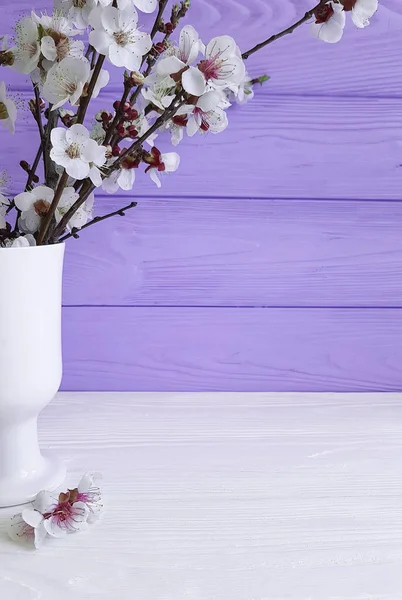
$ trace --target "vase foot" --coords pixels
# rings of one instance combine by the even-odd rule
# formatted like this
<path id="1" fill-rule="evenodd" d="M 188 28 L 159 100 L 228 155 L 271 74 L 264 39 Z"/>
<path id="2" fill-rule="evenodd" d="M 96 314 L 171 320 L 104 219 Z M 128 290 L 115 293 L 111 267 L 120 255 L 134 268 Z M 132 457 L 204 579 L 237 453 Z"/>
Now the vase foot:
<path id="1" fill-rule="evenodd" d="M 66 477 L 66 469 L 64 464 L 54 455 L 50 453 L 44 452 L 41 456 L 41 461 L 36 470 L 28 472 L 24 471 L 16 472 L 13 476 L 5 478 L 0 478 L 0 508 L 9 507 L 27 503 L 32 501 L 40 491 L 45 490 L 52 491 L 59 487 Z"/>

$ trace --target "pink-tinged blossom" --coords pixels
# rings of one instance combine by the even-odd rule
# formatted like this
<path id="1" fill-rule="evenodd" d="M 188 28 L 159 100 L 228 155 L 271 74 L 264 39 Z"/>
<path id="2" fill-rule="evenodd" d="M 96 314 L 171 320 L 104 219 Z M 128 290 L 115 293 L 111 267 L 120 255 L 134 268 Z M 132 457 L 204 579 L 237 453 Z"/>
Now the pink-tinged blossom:
<path id="1" fill-rule="evenodd" d="M 175 171 L 178 169 L 180 162 L 180 157 L 176 152 L 162 153 L 154 146 L 149 153 L 142 159 L 149 165 L 144 172 L 148 172 L 153 182 L 160 188 L 161 184 L 158 174 L 161 173 L 170 173 Z"/>
<path id="2" fill-rule="evenodd" d="M 71 492 L 69 491 L 66 493 L 61 493 L 56 504 L 51 509 L 49 512 L 44 514 L 44 526 L 46 531 L 50 536 L 58 538 L 63 537 L 69 533 L 73 533 L 86 529 L 89 512 L 87 505 L 79 501 L 75 501 L 75 491 Z"/>
<path id="3" fill-rule="evenodd" d="M 101 474 L 97 473 L 92 474 L 87 472 L 82 478 L 77 489 L 77 501 L 85 504 L 89 508 L 88 523 L 93 523 L 98 519 L 103 507 L 102 502 L 102 497 L 100 488 L 94 485 L 96 480 L 101 478 Z"/>
<path id="4" fill-rule="evenodd" d="M 360 28 L 364 28 L 370 24 L 370 20 L 378 9 L 378 0 L 342 0 L 342 3 L 346 12 L 350 11 L 352 20 L 356 27 Z"/>
<path id="5" fill-rule="evenodd" d="M 334 2 L 330 2 L 321 6 L 315 11 L 314 16 L 315 21 L 310 26 L 310 31 L 313 36 L 327 43 L 336 43 L 340 41 L 343 35 L 346 20 L 345 13 L 341 4 Z"/>

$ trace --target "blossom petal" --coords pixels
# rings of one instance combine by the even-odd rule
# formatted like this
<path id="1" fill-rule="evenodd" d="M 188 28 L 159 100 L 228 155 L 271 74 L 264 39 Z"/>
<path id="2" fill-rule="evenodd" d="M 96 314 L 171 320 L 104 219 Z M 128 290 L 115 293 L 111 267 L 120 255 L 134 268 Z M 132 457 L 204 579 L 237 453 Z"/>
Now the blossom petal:
<path id="1" fill-rule="evenodd" d="M 220 102 L 222 98 L 221 93 L 215 90 L 207 92 L 200 97 L 197 102 L 197 106 L 204 112 L 208 112 L 216 108 Z"/>
<path id="2" fill-rule="evenodd" d="M 54 197 L 54 190 L 46 186 L 42 185 L 38 186 L 32 190 L 32 194 L 35 196 L 36 200 L 44 200 L 50 203 L 51 203 Z"/>
<path id="3" fill-rule="evenodd" d="M 213 58 L 219 56 L 219 60 L 224 60 L 230 57 L 235 56 L 236 52 L 236 45 L 235 41 L 232 37 L 227 35 L 224 35 L 213 38 L 206 46 L 205 54 L 209 57 Z"/>
<path id="4" fill-rule="evenodd" d="M 85 126 L 78 123 L 73 125 L 68 129 L 66 131 L 66 140 L 69 145 L 75 143 L 81 145 L 86 143 L 89 139 L 89 133 Z"/>
<path id="5" fill-rule="evenodd" d="M 170 153 L 166 153 L 162 154 L 161 159 L 162 161 L 165 165 L 165 169 L 167 173 L 173 172 L 177 170 L 180 164 L 180 155 L 175 152 L 168 152 Z"/>
<path id="6" fill-rule="evenodd" d="M 133 169 L 122 169 L 118 179 L 118 181 L 120 188 L 126 191 L 132 190 L 135 180 L 135 170 Z"/>
<path id="7" fill-rule="evenodd" d="M 66 136 L 66 134 L 67 130 L 61 127 L 58 127 L 51 130 L 51 143 L 53 147 L 58 147 L 63 146 L 63 147 L 67 145 Z"/>
<path id="8" fill-rule="evenodd" d="M 183 27 L 180 34 L 179 42 L 179 46 L 180 54 L 183 60 L 188 64 L 190 64 L 195 61 L 198 56 L 199 52 L 199 37 L 198 33 L 193 26 L 189 25 Z"/>
<path id="9" fill-rule="evenodd" d="M 89 173 L 89 178 L 90 176 L 91 181 L 95 187 L 100 187 L 102 184 L 102 178 L 100 170 L 96 166 L 92 166 Z"/>
<path id="10" fill-rule="evenodd" d="M 70 159 L 68 158 L 64 165 L 67 173 L 73 178 L 77 180 L 82 180 L 89 176 L 90 169 L 89 163 L 80 159 Z"/>
<path id="11" fill-rule="evenodd" d="M 41 491 L 36 497 L 32 504 L 33 508 L 40 513 L 43 514 L 49 511 L 51 507 L 57 504 L 57 500 L 50 492 L 46 491 Z"/>
<path id="12" fill-rule="evenodd" d="M 50 518 L 45 520 L 44 523 L 44 527 L 46 531 L 51 537 L 60 538 L 64 537 L 67 533 L 67 531 L 66 530 L 59 527 L 57 520 L 54 516 Z"/>
<path id="13" fill-rule="evenodd" d="M 8 529 L 8 534 L 10 538 L 14 541 L 21 542 L 32 542 L 34 539 L 34 528 L 27 524 L 20 513 L 12 517 Z"/>
<path id="14" fill-rule="evenodd" d="M 107 55 L 110 44 L 113 42 L 113 38 L 105 31 L 100 29 L 95 29 L 90 32 L 89 37 L 89 41 L 91 45 L 95 48 L 98 53 L 105 55 Z"/>
<path id="15" fill-rule="evenodd" d="M 46 36 L 42 38 L 41 43 L 41 51 L 45 58 L 51 61 L 55 61 L 57 57 L 57 51 L 55 42 L 52 37 L 48 36 Z"/>
<path id="16" fill-rule="evenodd" d="M 136 7 L 142 12 L 146 13 L 150 13 L 154 12 L 157 6 L 157 0 L 133 0 Z"/>
<path id="17" fill-rule="evenodd" d="M 129 51 L 124 47 L 120 46 L 113 42 L 109 47 L 108 55 L 109 59 L 115 66 L 119 67 L 123 67 L 130 68 L 127 63 L 131 63 L 131 55 Z"/>
<path id="18" fill-rule="evenodd" d="M 186 128 L 187 134 L 189 137 L 193 137 L 199 130 L 199 125 L 196 120 L 193 114 L 188 120 Z"/>
<path id="19" fill-rule="evenodd" d="M 161 187 L 161 183 L 159 178 L 157 169 L 153 168 L 152 167 L 149 171 L 149 174 L 151 179 L 157 186 L 159 188 Z"/>
<path id="20" fill-rule="evenodd" d="M 167 76 L 176 73 L 180 71 L 187 66 L 185 63 L 175 56 L 171 56 L 169 57 L 163 58 L 157 63 L 157 67 L 156 69 L 158 74 L 162 76 Z"/>
<path id="21" fill-rule="evenodd" d="M 36 198 L 34 194 L 30 192 L 25 192 L 18 194 L 14 199 L 15 206 L 16 206 L 18 210 L 22 211 L 26 211 L 32 208 L 33 204 L 36 202 Z"/>
<path id="22" fill-rule="evenodd" d="M 201 96 L 205 91 L 206 84 L 205 79 L 202 73 L 197 68 L 191 67 L 182 73 L 182 84 L 185 91 L 190 94 L 196 96 Z"/>
<path id="23" fill-rule="evenodd" d="M 39 549 L 43 544 L 43 543 L 47 536 L 47 533 L 44 522 L 43 520 L 39 525 L 39 526 L 35 528 L 34 535 L 34 542 L 35 548 Z"/>
<path id="24" fill-rule="evenodd" d="M 22 517 L 27 524 L 35 528 L 43 521 L 43 515 L 37 511 L 32 509 L 24 509 L 22 512 Z"/>

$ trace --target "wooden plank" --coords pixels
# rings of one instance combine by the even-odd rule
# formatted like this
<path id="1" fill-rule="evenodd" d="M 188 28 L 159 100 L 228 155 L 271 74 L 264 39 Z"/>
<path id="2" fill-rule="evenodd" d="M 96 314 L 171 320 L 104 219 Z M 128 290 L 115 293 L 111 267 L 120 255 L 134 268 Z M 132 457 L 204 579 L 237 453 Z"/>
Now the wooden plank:
<path id="1" fill-rule="evenodd" d="M 80 240 L 69 241 L 66 257 L 64 300 L 65 305 L 181 305 L 204 306 L 214 305 L 241 306 L 402 306 L 402 202 L 375 202 L 232 199 L 202 199 L 143 198 L 135 210 L 83 232 Z M 119 204 L 124 205 L 124 197 L 99 198 L 97 209 L 100 214 L 114 210 Z"/>
<path id="2" fill-rule="evenodd" d="M 318 309 L 138 308 L 91 308 L 65 308 L 64 313 L 64 390 L 143 391 L 359 391 L 396 391 L 402 388 L 402 322 L 400 309 Z"/>
<path id="3" fill-rule="evenodd" d="M 401 195 L 402 125 L 402 106 L 400 100 L 345 98 L 305 98 L 271 97 L 266 87 L 249 105 L 231 108 L 229 114 L 229 129 L 218 135 L 196 136 L 186 140 L 177 148 L 181 156 L 180 168 L 176 173 L 164 176 L 161 193 L 140 168 L 132 195 L 166 195 L 174 197 L 202 197 L 321 198 L 400 199 Z M 7 135 L 7 153 L 3 156 L 2 167 L 8 168 L 11 177 L 10 188 L 18 193 L 25 183 L 25 173 L 17 166 L 22 158 L 32 161 L 37 149 L 37 132 L 30 120 L 14 137 Z M 169 135 L 164 133 L 158 138 L 158 146 L 164 151 L 172 151 Z M 106 100 L 102 99 L 95 103 L 95 109 L 111 106 L 113 96 L 109 94 Z"/>
<path id="4" fill-rule="evenodd" d="M 310 37 L 307 25 L 288 37 L 275 43 L 249 59 L 248 68 L 253 75 L 268 73 L 272 78 L 269 87 L 274 93 L 379 96 L 402 96 L 402 82 L 399 75 L 402 67 L 400 32 L 402 25 L 402 7 L 399 0 L 381 0 L 379 11 L 372 20 L 372 25 L 362 31 L 356 29 L 349 21 L 343 40 L 337 45 L 325 44 Z M 240 0 L 197 0 L 193 5 L 186 21 L 195 25 L 206 42 L 214 36 L 226 33 L 234 36 L 243 51 L 292 24 L 314 5 L 314 0 L 248 0 L 246 4 Z M 11 32 L 11 27 L 20 15 L 33 9 L 31 0 L 19 0 L 3 7 L 4 19 L 2 30 Z M 13 76 L 12 72 L 2 70 L 2 76 L 21 87 L 26 86 L 24 78 Z M 120 82 L 122 70 L 112 69 L 114 84 Z M 42 0 L 36 7 L 41 8 L 50 7 L 51 2 Z M 140 23 L 145 24 L 151 20 L 141 14 Z"/>
<path id="5" fill-rule="evenodd" d="M 68 462 L 68 486 L 74 488 L 84 471 L 102 471 L 105 506 L 104 518 L 87 532 L 67 536 L 65 540 L 54 540 L 34 555 L 8 540 L 5 531 L 6 523 L 17 508 L 0 511 L 0 596 L 8 600 L 31 598 L 67 600 L 73 596 L 80 600 L 132 600 L 133 594 L 142 600 L 184 599 L 199 600 L 308 600 L 397 600 L 401 591 L 402 529 L 401 511 L 402 395 L 260 394 L 68 394 L 62 395 L 44 411 L 40 426 L 43 445 L 54 449 Z"/>

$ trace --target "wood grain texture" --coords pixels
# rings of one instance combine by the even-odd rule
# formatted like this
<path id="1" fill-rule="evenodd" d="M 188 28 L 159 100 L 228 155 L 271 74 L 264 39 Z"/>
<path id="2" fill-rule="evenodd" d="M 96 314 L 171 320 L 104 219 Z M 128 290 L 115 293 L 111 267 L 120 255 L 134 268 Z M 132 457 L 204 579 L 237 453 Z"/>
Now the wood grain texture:
<path id="1" fill-rule="evenodd" d="M 64 313 L 64 390 L 149 391 L 397 391 L 402 388 L 402 322 L 400 309 L 346 309 L 168 308 L 65 308 Z"/>
<path id="2" fill-rule="evenodd" d="M 65 305 L 101 305 L 284 306 L 402 306 L 402 202 L 374 202 L 232 199 L 199 199 L 143 198 L 135 210 L 83 232 L 80 240 L 70 240 L 66 256 L 64 300 Z M 120 204 L 124 205 L 124 198 L 111 197 L 98 199 L 97 210 L 99 214 L 110 212 Z"/>
<path id="3" fill-rule="evenodd" d="M 0 510 L 0 597 L 9 600 L 109 600 L 113 598 L 151 600 L 397 600 L 401 589 L 402 531 L 400 497 L 401 482 L 402 396 L 394 394 L 349 395 L 319 394 L 68 394 L 59 396 L 45 411 L 40 424 L 42 446 L 56 450 L 68 464 L 68 486 L 73 487 L 85 471 L 102 471 L 106 509 L 102 520 L 88 531 L 51 543 L 35 555 L 6 539 L 5 526 L 14 509 Z"/>
<path id="4" fill-rule="evenodd" d="M 160 197 L 162 193 L 174 197 L 231 197 L 288 198 L 401 199 L 402 180 L 402 103 L 394 99 L 324 98 L 274 97 L 266 87 L 258 91 L 253 101 L 244 106 L 234 106 L 229 111 L 229 129 L 218 135 L 196 136 L 192 139 L 186 138 L 178 148 L 182 160 L 178 172 L 163 177 L 162 191 L 158 190 L 143 169 L 139 169 L 133 191 L 126 195 L 134 197 L 148 195 Z M 38 142 L 36 129 L 29 119 L 26 128 L 7 138 L 7 154 L 3 156 L 2 164 L 13 176 L 10 189 L 18 193 L 25 182 L 24 172 L 18 167 L 22 147 L 25 151 L 23 157 L 30 161 L 35 156 Z M 158 138 L 157 146 L 163 151 L 171 151 L 170 138 L 166 132 Z M 95 110 L 112 106 L 113 98 L 111 94 L 95 103 Z"/>
<path id="5" fill-rule="evenodd" d="M 267 73 L 273 77 L 269 85 L 274 93 L 297 94 L 380 96 L 402 97 L 402 82 L 399 76 L 402 65 L 400 30 L 402 26 L 402 6 L 399 0 L 381 0 L 379 11 L 372 20 L 372 25 L 362 31 L 358 30 L 349 22 L 342 43 L 335 45 L 327 45 L 310 37 L 307 25 L 288 37 L 277 42 L 249 59 L 248 68 L 253 75 Z M 243 51 L 285 28 L 294 22 L 313 6 L 315 0 L 249 0 L 245 3 L 240 0 L 197 0 L 192 7 L 186 22 L 194 24 L 205 42 L 214 36 L 226 33 L 233 36 Z M 32 0 L 20 0 L 3 6 L 4 20 L 3 30 L 11 29 L 11 25 L 24 13 L 32 9 Z M 24 79 L 8 71 L 7 75 L 9 81 L 21 87 L 26 87 Z M 114 84 L 120 84 L 121 70 L 111 68 Z M 34 5 L 40 8 L 50 7 L 52 2 L 41 0 Z M 141 13 L 140 23 L 146 25 L 151 20 Z"/>

